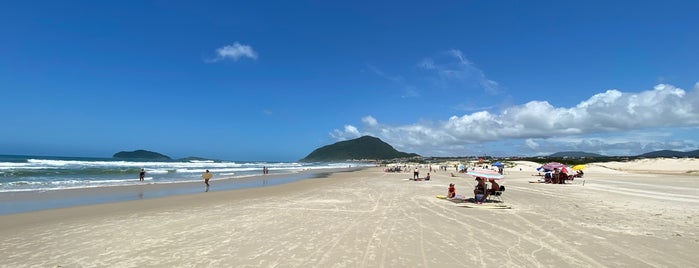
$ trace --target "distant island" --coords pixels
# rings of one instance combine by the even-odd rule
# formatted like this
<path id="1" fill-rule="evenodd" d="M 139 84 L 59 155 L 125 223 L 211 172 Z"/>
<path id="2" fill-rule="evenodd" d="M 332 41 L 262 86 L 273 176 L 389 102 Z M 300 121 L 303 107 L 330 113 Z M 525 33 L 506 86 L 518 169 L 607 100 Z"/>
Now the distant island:
<path id="1" fill-rule="evenodd" d="M 398 151 L 390 145 L 375 137 L 369 136 L 364 136 L 356 139 L 338 142 L 331 145 L 327 145 L 316 149 L 307 156 L 299 161 L 302 162 L 335 162 L 351 160 L 383 160 L 401 158 L 421 157 L 417 154 L 413 153 L 406 153 Z"/>
<path id="2" fill-rule="evenodd" d="M 134 151 L 122 151 L 117 153 L 113 155 L 113 158 L 122 159 L 137 159 L 160 160 L 173 160 L 170 157 L 159 153 L 145 150 L 138 150 Z"/>

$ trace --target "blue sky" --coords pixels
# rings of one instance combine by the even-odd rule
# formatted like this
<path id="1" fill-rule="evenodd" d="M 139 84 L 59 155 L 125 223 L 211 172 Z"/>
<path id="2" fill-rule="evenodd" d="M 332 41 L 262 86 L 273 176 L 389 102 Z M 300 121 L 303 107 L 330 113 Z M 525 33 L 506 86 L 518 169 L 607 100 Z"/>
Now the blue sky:
<path id="1" fill-rule="evenodd" d="M 0 8 L 0 113 L 3 119 L 0 134 L 0 154 L 29 154 L 75 156 L 110 156 L 117 151 L 147 149 L 175 157 L 198 156 L 232 160 L 259 160 L 292 161 L 302 158 L 317 147 L 365 135 L 377 136 L 401 151 L 418 153 L 424 156 L 501 155 L 540 155 L 573 150 L 615 155 L 632 155 L 660 149 L 691 150 L 699 149 L 699 73 L 699 1 L 475 1 L 417 2 L 395 1 L 162 1 L 1 1 Z"/>

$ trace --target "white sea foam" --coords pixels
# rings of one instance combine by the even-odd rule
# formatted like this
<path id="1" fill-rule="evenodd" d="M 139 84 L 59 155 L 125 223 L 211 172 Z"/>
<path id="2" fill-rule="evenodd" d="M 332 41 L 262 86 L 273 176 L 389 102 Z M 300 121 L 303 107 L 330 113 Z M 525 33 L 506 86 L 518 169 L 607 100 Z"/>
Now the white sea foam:
<path id="1" fill-rule="evenodd" d="M 93 160 L 68 158 L 64 159 L 57 158 L 45 159 L 38 157 L 29 157 L 19 163 L 16 157 L 7 162 L 0 158 L 0 176 L 3 180 L 0 184 L 0 192 L 48 190 L 80 188 L 103 187 L 143 183 L 138 180 L 138 173 L 141 168 L 146 169 L 148 183 L 178 183 L 196 181 L 200 181 L 200 174 L 208 170 L 214 174 L 215 178 L 230 177 L 242 177 L 260 175 L 264 166 L 276 174 L 287 173 L 291 174 L 306 170 L 334 168 L 343 168 L 360 165 L 356 163 L 342 163 L 338 164 L 316 163 L 276 162 L 261 162 L 203 161 L 174 161 L 160 162 L 114 161 L 98 159 Z"/>

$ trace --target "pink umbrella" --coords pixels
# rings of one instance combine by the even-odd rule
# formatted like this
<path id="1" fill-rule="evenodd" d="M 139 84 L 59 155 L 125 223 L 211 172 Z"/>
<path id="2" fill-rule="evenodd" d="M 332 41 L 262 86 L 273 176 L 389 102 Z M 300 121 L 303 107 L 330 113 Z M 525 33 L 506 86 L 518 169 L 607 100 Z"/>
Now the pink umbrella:
<path id="1" fill-rule="evenodd" d="M 474 177 L 482 177 L 488 179 L 496 179 L 494 180 L 504 179 L 504 175 L 501 174 L 496 171 L 492 170 L 482 169 L 478 169 L 470 171 L 466 173 Z"/>
<path id="2" fill-rule="evenodd" d="M 554 170 L 556 168 L 560 169 L 566 167 L 566 165 L 558 162 L 549 162 L 551 163 L 544 164 L 542 167 L 545 169 L 550 170 Z"/>

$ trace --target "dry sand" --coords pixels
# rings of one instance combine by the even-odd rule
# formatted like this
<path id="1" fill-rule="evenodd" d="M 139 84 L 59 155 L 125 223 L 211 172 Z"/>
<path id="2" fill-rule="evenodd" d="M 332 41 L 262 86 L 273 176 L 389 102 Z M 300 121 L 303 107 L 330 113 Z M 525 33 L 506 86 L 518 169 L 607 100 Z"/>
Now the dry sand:
<path id="1" fill-rule="evenodd" d="M 674 159 L 643 163 L 598 163 L 588 165 L 585 177 L 569 185 L 528 183 L 538 178 L 533 171 L 539 164 L 519 161 L 518 166 L 507 170 L 503 199 L 512 209 L 495 209 L 467 208 L 458 203 L 434 197 L 438 194 L 446 194 L 448 183 L 456 183 L 457 193 L 469 196 L 475 184 L 472 178 L 463 174 L 453 177 L 444 172 L 432 172 L 433 181 L 408 181 L 413 173 L 384 173 L 381 168 L 369 168 L 361 171 L 333 174 L 328 178 L 310 179 L 288 184 L 259 188 L 197 194 L 0 216 L 0 266 L 7 267 L 281 267 L 549 267 L 695 267 L 699 260 L 699 176 L 664 167 L 682 160 L 681 171 L 699 170 L 698 160 Z"/>

